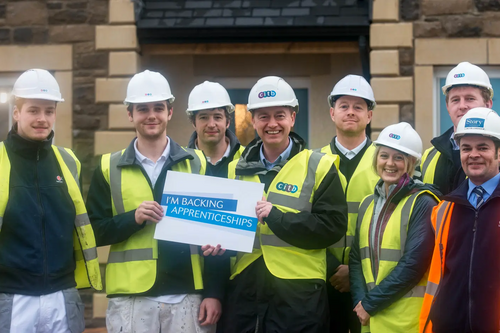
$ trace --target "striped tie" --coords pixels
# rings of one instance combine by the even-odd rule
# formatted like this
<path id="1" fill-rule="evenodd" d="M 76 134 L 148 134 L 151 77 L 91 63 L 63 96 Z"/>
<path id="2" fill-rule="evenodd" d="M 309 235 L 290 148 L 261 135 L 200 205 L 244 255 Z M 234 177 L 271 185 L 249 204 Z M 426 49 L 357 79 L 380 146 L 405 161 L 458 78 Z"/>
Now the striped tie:
<path id="1" fill-rule="evenodd" d="M 474 188 L 472 192 L 476 195 L 476 209 L 480 207 L 483 204 L 484 200 L 483 196 L 485 192 L 484 188 L 481 187 L 483 186 L 478 186 Z"/>

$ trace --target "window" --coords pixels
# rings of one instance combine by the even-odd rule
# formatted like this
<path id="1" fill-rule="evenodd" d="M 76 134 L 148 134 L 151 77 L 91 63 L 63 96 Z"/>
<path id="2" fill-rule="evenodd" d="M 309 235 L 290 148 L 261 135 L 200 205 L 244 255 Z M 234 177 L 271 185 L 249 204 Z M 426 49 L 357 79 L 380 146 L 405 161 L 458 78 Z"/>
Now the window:
<path id="1" fill-rule="evenodd" d="M 441 87 L 445 85 L 447 73 L 454 67 L 440 67 L 434 69 L 434 122 L 433 133 L 434 137 L 441 135 L 453 125 L 447 111 L 446 104 L 446 100 L 444 95 L 442 92 Z M 488 75 L 494 91 L 495 93 L 493 97 L 493 109 L 498 112 L 500 112 L 500 102 L 498 98 L 500 95 L 500 67 L 480 66 Z"/>

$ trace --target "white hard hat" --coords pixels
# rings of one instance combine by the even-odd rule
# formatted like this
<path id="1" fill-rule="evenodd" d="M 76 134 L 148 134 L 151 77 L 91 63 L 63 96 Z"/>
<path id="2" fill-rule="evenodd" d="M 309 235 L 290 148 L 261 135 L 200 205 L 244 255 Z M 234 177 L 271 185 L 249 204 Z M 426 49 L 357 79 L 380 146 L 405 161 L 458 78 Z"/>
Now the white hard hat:
<path id="1" fill-rule="evenodd" d="M 299 110 L 299 103 L 291 86 L 282 78 L 275 76 L 268 76 L 260 79 L 257 82 L 252 88 L 249 95 L 247 109 L 250 111 L 261 108 L 276 106 L 291 106 L 297 114 Z"/>
<path id="2" fill-rule="evenodd" d="M 457 129 L 454 136 L 455 139 L 459 139 L 465 135 L 470 134 L 486 136 L 491 137 L 497 140 L 500 140 L 500 117 L 494 110 L 482 107 L 478 107 L 470 110 L 461 118 L 457 126 Z"/>
<path id="3" fill-rule="evenodd" d="M 347 75 L 336 84 L 333 89 L 331 93 L 328 97 L 328 102 L 330 107 L 334 107 L 335 101 L 341 96 L 345 95 L 358 97 L 362 98 L 367 102 L 369 111 L 375 108 L 376 104 L 373 91 L 370 85 L 362 76 L 356 75 Z"/>
<path id="4" fill-rule="evenodd" d="M 381 145 L 389 147 L 415 157 L 419 162 L 422 155 L 423 146 L 421 138 L 411 125 L 405 122 L 401 122 L 396 124 L 390 125 L 383 129 L 374 143 L 377 145 Z"/>
<path id="5" fill-rule="evenodd" d="M 494 92 L 488 76 L 484 70 L 479 67 L 468 62 L 461 62 L 454 68 L 448 73 L 445 84 L 442 88 L 443 94 L 447 96 L 447 93 L 453 86 L 458 85 L 472 85 L 487 88 L 491 94 L 492 99 Z"/>
<path id="6" fill-rule="evenodd" d="M 41 99 L 59 102 L 63 102 L 64 100 L 61 96 L 59 85 L 51 73 L 43 69 L 31 69 L 24 72 L 16 81 L 12 91 L 12 95 L 18 98 L 33 99 Z"/>
<path id="7" fill-rule="evenodd" d="M 188 108 L 185 112 L 189 114 L 192 112 L 209 109 L 220 108 L 226 108 L 229 113 L 233 113 L 235 108 L 231 101 L 229 95 L 227 91 L 220 83 L 206 81 L 194 87 L 189 96 L 188 101 Z"/>
<path id="8" fill-rule="evenodd" d="M 135 74 L 128 84 L 127 91 L 127 95 L 124 101 L 125 104 L 136 103 L 145 103 L 161 101 L 167 101 L 171 104 L 175 98 L 172 94 L 169 84 L 165 77 L 161 74 L 153 71 L 146 70 L 142 72 Z"/>

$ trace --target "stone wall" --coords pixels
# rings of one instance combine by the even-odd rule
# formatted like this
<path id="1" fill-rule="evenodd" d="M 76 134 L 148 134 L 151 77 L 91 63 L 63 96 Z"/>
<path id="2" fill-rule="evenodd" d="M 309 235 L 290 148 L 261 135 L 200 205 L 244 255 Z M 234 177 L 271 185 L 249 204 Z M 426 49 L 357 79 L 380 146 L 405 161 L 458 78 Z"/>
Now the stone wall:
<path id="1" fill-rule="evenodd" d="M 73 67 L 73 118 L 73 148 L 82 162 L 84 182 L 87 183 L 90 178 L 90 169 L 94 168 L 93 155 L 93 134 L 95 130 L 107 128 L 107 106 L 95 104 L 94 91 L 96 77 L 107 76 L 108 66 L 108 51 L 95 51 L 95 26 L 108 23 L 108 0 L 54 0 L 22 1 L 4 0 L 0 7 L 0 45 L 32 45 L 63 44 L 72 46 Z"/>

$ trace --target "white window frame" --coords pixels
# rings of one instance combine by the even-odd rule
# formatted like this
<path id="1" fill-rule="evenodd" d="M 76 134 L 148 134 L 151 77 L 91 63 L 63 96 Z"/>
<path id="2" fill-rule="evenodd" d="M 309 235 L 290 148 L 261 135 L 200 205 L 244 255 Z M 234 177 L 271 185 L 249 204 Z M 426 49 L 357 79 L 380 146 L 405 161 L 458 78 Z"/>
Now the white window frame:
<path id="1" fill-rule="evenodd" d="M 440 79 L 446 79 L 447 75 L 455 66 L 434 66 L 433 89 L 433 136 L 436 137 L 440 135 L 440 100 L 442 93 L 440 83 Z M 487 72 L 490 78 L 500 79 L 500 66 L 479 66 Z M 493 109 L 496 107 L 494 105 Z"/>
<path id="2" fill-rule="evenodd" d="M 310 142 L 310 137 L 312 132 L 311 125 L 310 117 L 311 111 L 311 82 L 310 78 L 306 77 L 282 77 L 295 89 L 307 89 L 308 101 L 307 109 L 308 111 L 308 138 L 304 138 L 305 142 Z M 213 80 L 219 83 L 228 89 L 251 89 L 255 83 L 262 77 L 249 77 L 237 78 L 217 77 Z"/>

